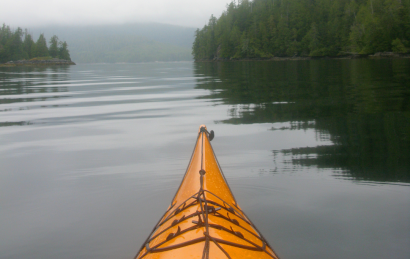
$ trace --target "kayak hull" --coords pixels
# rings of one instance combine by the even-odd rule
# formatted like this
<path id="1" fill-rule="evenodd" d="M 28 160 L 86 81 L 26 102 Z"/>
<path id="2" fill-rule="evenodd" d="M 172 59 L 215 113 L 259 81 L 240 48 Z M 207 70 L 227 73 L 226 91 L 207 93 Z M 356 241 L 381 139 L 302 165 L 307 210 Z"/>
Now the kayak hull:
<path id="1" fill-rule="evenodd" d="M 209 139 L 210 134 L 204 125 L 201 125 L 194 150 L 189 164 L 180 186 L 167 210 L 142 246 L 135 259 L 189 258 L 279 258 L 276 254 L 238 205 L 223 174 L 215 155 Z"/>

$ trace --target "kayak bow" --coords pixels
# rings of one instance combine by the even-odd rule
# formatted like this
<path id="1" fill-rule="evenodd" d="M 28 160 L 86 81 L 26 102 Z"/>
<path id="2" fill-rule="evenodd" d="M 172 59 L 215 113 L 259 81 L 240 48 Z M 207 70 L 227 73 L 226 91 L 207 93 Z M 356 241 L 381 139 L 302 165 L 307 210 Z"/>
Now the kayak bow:
<path id="1" fill-rule="evenodd" d="M 135 258 L 137 259 L 184 258 L 269 258 L 279 259 L 276 254 L 257 229 L 251 222 L 238 205 L 228 185 L 213 151 L 210 141 L 213 137 L 213 130 L 209 133 L 204 125 L 201 125 L 194 150 L 187 170 L 171 204 L 143 245 Z"/>

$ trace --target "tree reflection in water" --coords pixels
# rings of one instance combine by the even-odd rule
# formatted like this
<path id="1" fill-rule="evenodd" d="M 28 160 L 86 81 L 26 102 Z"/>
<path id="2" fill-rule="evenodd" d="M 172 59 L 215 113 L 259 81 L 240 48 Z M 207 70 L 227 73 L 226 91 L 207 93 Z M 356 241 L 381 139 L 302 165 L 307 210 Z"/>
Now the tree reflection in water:
<path id="1" fill-rule="evenodd" d="M 218 99 L 230 107 L 228 113 L 231 117 L 218 123 L 242 124 L 289 122 L 291 126 L 272 130 L 286 130 L 314 128 L 318 135 L 332 140 L 333 145 L 291 149 L 278 151 L 290 158 L 293 164 L 326 168 L 342 169 L 346 175 L 358 180 L 405 182 L 410 182 L 410 73 L 410 60 L 398 59 L 367 60 L 320 60 L 300 61 L 195 63 L 195 72 L 198 77 L 197 88 L 210 90 L 211 94 L 202 98 Z"/>

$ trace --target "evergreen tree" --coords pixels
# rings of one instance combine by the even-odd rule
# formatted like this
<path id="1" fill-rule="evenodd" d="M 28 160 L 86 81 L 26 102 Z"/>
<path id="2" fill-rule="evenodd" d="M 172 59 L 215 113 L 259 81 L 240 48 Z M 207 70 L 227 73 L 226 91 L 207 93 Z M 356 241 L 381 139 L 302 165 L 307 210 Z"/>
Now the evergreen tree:
<path id="1" fill-rule="evenodd" d="M 12 60 L 19 60 L 25 58 L 24 54 L 23 53 L 23 46 L 22 37 L 23 33 L 21 28 L 19 26 L 14 33 L 11 36 L 6 43 L 6 49 L 9 53 L 9 58 Z"/>
<path id="2" fill-rule="evenodd" d="M 53 35 L 50 40 L 49 43 L 50 43 L 49 52 L 50 56 L 54 58 L 56 58 L 59 54 L 58 41 L 58 37 L 55 35 Z"/>
<path id="3" fill-rule="evenodd" d="M 58 57 L 62 59 L 68 60 L 72 61 L 71 60 L 68 48 L 67 49 L 68 45 L 65 40 L 64 42 L 60 41 L 59 46 L 60 44 L 59 48 L 59 52 Z"/>
<path id="4" fill-rule="evenodd" d="M 45 57 L 49 56 L 49 53 L 46 40 L 44 36 L 44 34 L 40 34 L 40 35 L 36 43 L 35 52 L 35 56 L 38 57 Z"/>
<path id="5" fill-rule="evenodd" d="M 31 54 L 30 58 L 34 58 L 37 57 L 37 47 L 36 47 L 37 45 L 34 41 L 31 46 L 31 50 L 30 54 Z"/>
<path id="6" fill-rule="evenodd" d="M 0 31 L 0 62 L 6 62 L 10 60 L 11 60 L 11 55 L 8 42 L 10 42 L 9 41 L 13 34 L 9 26 L 6 26 L 4 23 Z"/>
<path id="7" fill-rule="evenodd" d="M 34 44 L 35 44 L 32 38 L 31 34 L 28 33 L 27 28 L 25 31 L 25 35 L 23 43 L 23 50 L 25 53 L 26 57 L 30 59 L 34 57 L 32 51 Z"/>

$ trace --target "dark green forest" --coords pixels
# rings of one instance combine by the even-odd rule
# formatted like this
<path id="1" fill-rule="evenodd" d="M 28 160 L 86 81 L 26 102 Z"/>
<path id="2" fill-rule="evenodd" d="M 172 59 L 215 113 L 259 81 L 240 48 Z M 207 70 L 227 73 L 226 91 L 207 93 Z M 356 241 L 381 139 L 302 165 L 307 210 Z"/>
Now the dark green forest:
<path id="1" fill-rule="evenodd" d="M 67 60 L 71 60 L 68 48 L 68 44 L 64 41 L 60 41 L 56 35 L 53 35 L 49 41 L 50 46 L 48 48 L 46 39 L 42 33 L 35 43 L 32 36 L 27 30 L 24 31 L 19 27 L 13 31 L 10 27 L 3 24 L 0 30 L 0 63 L 4 63 L 10 61 L 24 60 L 36 58 L 43 58 L 47 57 L 64 59 Z"/>
<path id="2" fill-rule="evenodd" d="M 225 11 L 218 19 L 212 15 L 208 24 L 201 29 L 196 30 L 192 53 L 195 60 L 204 60 L 217 58 L 226 59 L 286 57 L 303 56 L 334 56 L 354 54 L 372 54 L 378 52 L 385 52 L 408 53 L 410 46 L 410 0 L 252 0 L 239 0 L 230 3 Z"/>

